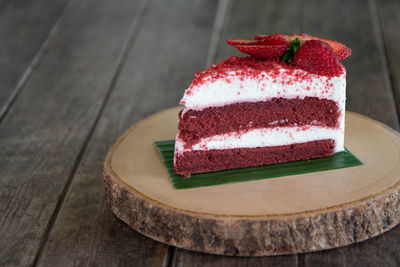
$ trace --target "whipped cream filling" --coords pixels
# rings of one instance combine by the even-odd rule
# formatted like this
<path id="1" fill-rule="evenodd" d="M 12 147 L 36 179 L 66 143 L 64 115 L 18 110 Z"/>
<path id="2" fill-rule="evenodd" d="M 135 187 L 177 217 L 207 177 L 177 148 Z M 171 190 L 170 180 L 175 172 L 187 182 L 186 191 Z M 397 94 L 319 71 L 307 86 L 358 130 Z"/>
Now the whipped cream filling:
<path id="1" fill-rule="evenodd" d="M 244 132 L 235 132 L 203 138 L 191 148 L 184 148 L 185 143 L 176 136 L 175 152 L 179 154 L 187 151 L 210 150 L 232 149 L 239 148 L 249 148 L 290 145 L 297 143 L 303 143 L 318 140 L 333 139 L 335 144 L 334 151 L 336 153 L 344 150 L 344 128 L 332 128 L 312 126 L 307 126 L 303 127 L 279 127 L 255 129 Z"/>
<path id="2" fill-rule="evenodd" d="M 199 85 L 192 86 L 186 90 L 180 103 L 185 105 L 185 109 L 194 109 L 199 110 L 207 107 L 220 106 L 240 102 L 250 102 L 265 101 L 270 99 L 279 97 L 292 99 L 294 98 L 315 97 L 332 100 L 338 103 L 339 110 L 344 110 L 346 81 L 346 73 L 336 77 L 323 76 L 306 72 L 306 71 L 299 69 L 292 71 L 283 68 L 275 71 L 264 71 L 255 76 L 251 76 L 247 75 L 241 71 L 231 71 L 227 77 L 216 79 L 210 77 Z"/>

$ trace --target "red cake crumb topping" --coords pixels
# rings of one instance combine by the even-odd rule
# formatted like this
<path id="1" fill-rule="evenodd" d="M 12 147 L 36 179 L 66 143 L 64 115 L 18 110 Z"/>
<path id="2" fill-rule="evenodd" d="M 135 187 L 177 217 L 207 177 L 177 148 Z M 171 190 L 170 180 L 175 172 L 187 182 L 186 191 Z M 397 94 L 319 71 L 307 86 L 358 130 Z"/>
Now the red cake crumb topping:
<path id="1" fill-rule="evenodd" d="M 280 69 L 294 70 L 296 67 L 288 65 L 282 61 L 274 60 L 266 60 L 268 61 L 261 60 L 251 57 L 239 57 L 233 56 L 218 64 L 211 65 L 209 68 L 202 72 L 198 72 L 196 73 L 189 90 L 185 93 L 191 95 L 190 89 L 194 87 L 199 86 L 207 80 L 213 80 L 225 78 L 229 75 L 230 72 L 240 72 L 242 75 L 242 79 L 246 76 L 255 77 L 259 75 L 263 72 L 270 71 L 271 75 L 275 75 L 277 78 L 280 74 Z"/>
<path id="2" fill-rule="evenodd" d="M 282 70 L 284 70 L 287 78 L 284 82 L 288 84 L 292 84 L 295 82 L 300 82 L 306 80 L 310 80 L 316 76 L 314 74 L 303 71 L 299 72 L 300 71 L 294 72 L 301 69 L 292 64 L 286 64 L 285 62 L 278 60 L 260 60 L 253 57 L 241 57 L 233 56 L 218 64 L 211 65 L 209 68 L 202 72 L 197 72 L 189 88 L 186 92 L 187 96 L 193 93 L 192 89 L 195 87 L 201 86 L 203 83 L 225 78 L 227 83 L 231 81 L 227 78 L 234 72 L 242 79 L 246 77 L 260 80 L 265 77 L 262 72 L 267 72 L 269 77 L 271 77 L 276 82 L 282 75 Z M 325 75 L 331 77 L 344 73 L 344 67 L 339 63 L 341 69 L 336 71 L 333 76 Z"/>
<path id="3" fill-rule="evenodd" d="M 221 62 L 222 63 L 212 65 L 207 69 L 205 71 L 196 73 L 191 85 L 191 88 L 202 84 L 204 80 L 209 79 L 219 79 L 227 77 L 229 74 L 229 72 L 236 71 L 240 71 L 244 73 L 249 76 L 254 76 L 259 75 L 262 71 L 276 70 L 276 75 L 279 75 L 279 69 L 284 67 L 291 68 L 284 63 L 277 61 L 268 61 L 258 60 L 252 57 L 239 57 L 233 56 Z"/>

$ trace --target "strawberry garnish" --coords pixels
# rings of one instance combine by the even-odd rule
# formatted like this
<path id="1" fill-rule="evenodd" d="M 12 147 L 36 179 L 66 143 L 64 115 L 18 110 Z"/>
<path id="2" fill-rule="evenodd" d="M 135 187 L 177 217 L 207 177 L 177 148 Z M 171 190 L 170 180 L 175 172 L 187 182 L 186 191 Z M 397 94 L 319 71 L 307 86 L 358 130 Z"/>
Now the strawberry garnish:
<path id="1" fill-rule="evenodd" d="M 264 38 L 268 37 L 269 35 L 255 34 L 254 37 L 255 40 L 262 40 Z"/>
<path id="2" fill-rule="evenodd" d="M 284 39 L 289 43 L 297 38 L 301 41 L 301 44 L 309 40 L 319 40 L 327 43 L 332 47 L 336 54 L 339 60 L 341 60 L 345 59 L 350 56 L 351 56 L 351 49 L 349 48 L 345 45 L 339 42 L 333 40 L 321 38 L 313 36 L 306 34 L 297 34 L 285 35 L 277 33 L 273 35 L 264 35 L 256 34 L 254 37 L 255 40 L 262 40 L 271 36 L 279 36 L 279 37 Z"/>
<path id="3" fill-rule="evenodd" d="M 277 59 L 281 57 L 285 52 L 288 46 L 287 41 L 283 38 L 277 35 L 271 35 L 261 40 L 239 39 L 231 39 L 227 40 L 227 43 L 236 47 L 240 51 L 247 54 L 257 58 L 264 59 Z"/>
<path id="4" fill-rule="evenodd" d="M 280 34 L 277 33 L 272 35 L 267 36 L 263 36 L 265 37 L 258 39 L 254 39 L 263 44 L 275 45 L 278 45 L 287 43 L 288 44 L 287 40 L 280 35 Z"/>
<path id="5" fill-rule="evenodd" d="M 306 71 L 320 75 L 329 76 L 337 76 L 343 73 L 343 66 L 339 61 L 337 56 L 333 48 L 328 44 L 320 40 L 306 40 L 303 44 L 298 50 L 293 60 L 292 64 Z"/>
<path id="6" fill-rule="evenodd" d="M 227 43 L 234 46 L 240 51 L 256 58 L 267 60 L 275 60 L 279 59 L 289 64 L 294 65 L 307 71 L 321 75 L 332 76 L 336 76 L 343 73 L 343 67 L 339 61 L 348 57 L 351 55 L 351 50 L 343 44 L 329 39 L 325 39 L 305 34 L 297 34 L 285 35 L 276 33 L 272 35 L 255 35 L 254 40 L 246 39 L 233 39 L 227 40 Z"/>
<path id="7" fill-rule="evenodd" d="M 286 44 L 270 45 L 265 44 L 257 45 L 239 45 L 235 46 L 238 50 L 242 52 L 252 56 L 256 58 L 263 59 L 277 59 L 281 57 L 285 52 L 288 46 L 287 43 Z"/>
<path id="8" fill-rule="evenodd" d="M 228 39 L 227 42 L 230 45 L 236 46 L 237 45 L 252 45 L 259 44 L 260 42 L 256 40 L 246 39 Z"/>
<path id="9" fill-rule="evenodd" d="M 297 38 L 291 41 L 289 46 L 286 51 L 281 58 L 283 62 L 284 61 L 288 63 L 291 63 L 299 48 L 301 44 L 301 42 L 299 38 Z"/>
<path id="10" fill-rule="evenodd" d="M 295 34 L 287 35 L 279 34 L 280 36 L 284 38 L 289 42 L 297 38 L 299 38 L 300 39 L 302 43 L 309 40 L 317 40 L 322 41 L 329 44 L 332 47 L 336 54 L 339 60 L 341 60 L 345 59 L 350 56 L 351 56 L 351 49 L 349 48 L 345 45 L 339 42 L 333 40 L 321 38 L 313 36 L 306 34 Z"/>
<path id="11" fill-rule="evenodd" d="M 322 39 L 318 38 L 314 40 L 319 40 L 329 44 L 333 49 L 335 53 L 339 60 L 342 60 L 348 58 L 350 55 L 351 57 L 351 49 L 349 48 L 345 45 L 341 43 L 332 40 L 326 39 Z"/>

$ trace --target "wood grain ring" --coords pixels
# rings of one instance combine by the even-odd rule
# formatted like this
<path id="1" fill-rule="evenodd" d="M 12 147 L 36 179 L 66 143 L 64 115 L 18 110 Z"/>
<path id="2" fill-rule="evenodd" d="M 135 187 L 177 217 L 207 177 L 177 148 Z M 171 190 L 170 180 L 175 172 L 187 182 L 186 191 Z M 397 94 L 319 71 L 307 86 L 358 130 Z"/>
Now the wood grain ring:
<path id="1" fill-rule="evenodd" d="M 399 177 L 392 178 L 394 184 L 379 192 L 367 195 L 354 201 L 317 209 L 296 212 L 276 214 L 254 215 L 217 214 L 185 209 L 167 204 L 162 201 L 148 196 L 122 179 L 113 168 L 113 159 L 114 153 L 127 137 L 145 122 L 154 119 L 163 114 L 169 117 L 176 113 L 179 109 L 173 108 L 148 117 L 131 128 L 122 135 L 107 155 L 104 168 L 104 181 L 107 200 L 116 216 L 139 232 L 155 240 L 178 247 L 191 250 L 215 254 L 242 256 L 261 256 L 309 252 L 339 247 L 362 241 L 378 235 L 396 226 L 400 221 L 400 181 Z M 393 138 L 392 142 L 400 148 L 400 137 L 398 133 L 380 123 L 355 113 L 347 112 L 346 116 L 354 120 L 362 120 L 376 126 Z M 198 191 L 192 191 L 193 195 Z"/>

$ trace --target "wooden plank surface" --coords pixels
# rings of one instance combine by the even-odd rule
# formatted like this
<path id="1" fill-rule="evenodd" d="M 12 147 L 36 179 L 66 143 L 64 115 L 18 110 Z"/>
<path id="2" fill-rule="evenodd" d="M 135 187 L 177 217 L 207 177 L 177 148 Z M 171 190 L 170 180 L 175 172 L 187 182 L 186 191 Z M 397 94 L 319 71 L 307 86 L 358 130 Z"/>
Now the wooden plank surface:
<path id="1" fill-rule="evenodd" d="M 104 101 L 118 66 L 121 51 L 128 36 L 141 2 L 128 0 L 110 1 L 87 0 L 81 1 L 61 31 L 52 47 L 33 74 L 0 126 L 0 204 L 0 237 L 0 265 L 29 265 L 34 263 L 38 253 L 46 240 L 47 233 L 57 216 L 57 209 L 61 205 L 72 174 L 74 173 L 79 156 Z"/>
<path id="2" fill-rule="evenodd" d="M 400 55 L 400 49 L 397 47 L 400 42 L 400 30 L 399 32 L 400 24 L 400 2 L 396 0 L 379 0 L 378 2 L 379 22 L 381 22 L 381 29 L 384 39 L 385 46 L 384 46 L 387 58 L 388 65 L 388 69 L 390 76 L 390 81 L 393 89 L 395 102 L 397 106 L 398 117 L 400 117 L 400 61 L 399 63 Z"/>
<path id="3" fill-rule="evenodd" d="M 399 52 L 397 48 L 400 5 L 397 0 L 379 0 L 323 1 L 312 0 L 268 1 L 211 0 L 190 2 L 182 0 L 165 1 L 115 1 L 75 0 L 68 6 L 69 0 L 44 0 L 26 1 L 0 0 L 0 133 L 0 237 L 0 265 L 107 265 L 220 266 L 322 266 L 348 265 L 353 266 L 398 266 L 400 262 L 400 226 L 370 241 L 342 248 L 309 254 L 255 258 L 238 258 L 207 255 L 169 247 L 140 235 L 112 215 L 104 199 L 101 170 L 105 154 L 117 137 L 127 128 L 144 117 L 165 108 L 176 105 L 196 71 L 203 69 L 206 63 L 217 62 L 234 54 L 241 54 L 225 44 L 225 39 L 236 37 L 252 37 L 253 33 L 304 32 L 342 41 L 353 49 L 353 56 L 344 62 L 348 71 L 347 109 L 378 119 L 399 131 L 400 81 Z M 44 45 L 53 29 L 54 33 L 48 44 Z"/>
<path id="4" fill-rule="evenodd" d="M 0 0 L 0 14 L 2 12 L 5 7 L 8 3 L 10 1 L 6 0 Z"/>
<path id="5" fill-rule="evenodd" d="M 49 240 L 39 261 L 39 266 L 51 266 L 55 263 L 62 265 L 79 265 L 88 266 L 95 265 L 112 266 L 117 265 L 154 266 L 167 265 L 169 255 L 164 245 L 141 235 L 117 219 L 111 212 L 104 198 L 104 190 L 102 174 L 102 167 L 106 153 L 123 131 L 142 118 L 165 108 L 177 105 L 183 91 L 187 87 L 196 71 L 204 67 L 210 41 L 217 3 L 213 0 L 200 0 L 192 1 L 174 0 L 172 1 L 154 1 L 137 35 L 133 41 L 133 45 L 102 115 L 84 154 L 56 223 L 50 235 Z"/>
<path id="6" fill-rule="evenodd" d="M 229 0 L 225 20 L 224 27 L 219 42 L 215 62 L 219 62 L 233 55 L 240 56 L 244 55 L 235 48 L 226 44 L 226 40 L 232 38 L 253 38 L 255 34 L 272 34 L 276 32 L 291 34 L 292 33 L 301 31 L 300 24 L 301 14 L 300 1 L 292 0 L 283 2 L 274 0 L 272 1 L 252 0 L 243 2 L 238 0 Z"/>
<path id="7" fill-rule="evenodd" d="M 325 251 L 306 254 L 299 256 L 299 261 L 302 266 L 328 266 L 326 267 L 335 266 L 353 266 L 357 267 L 374 266 L 383 266 L 387 267 L 394 266 L 392 267 L 399 266 L 400 262 L 399 234 L 399 227 L 398 227 L 370 240 L 365 241 L 358 244 L 354 244 L 346 247 Z"/>
<path id="8" fill-rule="evenodd" d="M 235 257 L 212 255 L 186 251 L 181 249 L 177 249 L 172 262 L 172 266 L 177 267 L 189 266 L 194 267 L 220 267 L 243 266 L 266 266 L 283 267 L 298 266 L 297 257 L 296 255 L 281 256 L 259 257 Z"/>
<path id="9" fill-rule="evenodd" d="M 15 97 L 34 66 L 40 61 L 41 56 L 38 52 L 48 38 L 53 27 L 63 14 L 70 0 L 43 0 L 39 1 L 23 0 L 21 1 L 8 1 L 0 2 L 0 41 L 1 39 L 0 51 L 0 122 L 8 107 Z M 36 55 L 36 62 L 34 60 Z"/>
<path id="10" fill-rule="evenodd" d="M 248 1 L 243 1 L 238 0 L 234 1 L 230 1 L 227 7 L 224 24 L 218 46 L 215 62 L 218 62 L 227 58 L 232 55 L 243 55 L 234 48 L 226 44 L 226 39 L 233 38 L 252 38 L 255 33 L 266 34 L 278 32 L 287 33 L 300 32 L 300 8 L 299 1 L 281 1 L 277 0 L 271 1 L 254 0 Z M 297 255 L 278 256 L 272 257 L 240 258 L 221 256 L 209 255 L 178 249 L 177 248 L 171 265 L 176 266 L 231 266 L 235 265 L 242 266 L 263 266 L 267 265 L 274 266 L 297 266 Z M 285 13 L 285 16 L 280 15 Z M 180 91 L 181 95 L 184 92 Z"/>
<path id="11" fill-rule="evenodd" d="M 347 109 L 361 113 L 381 121 L 398 130 L 398 123 L 391 89 L 385 80 L 385 68 L 378 42 L 376 31 L 373 18 L 373 7 L 370 6 L 372 1 L 367 5 L 365 1 L 357 0 L 346 1 L 346 7 L 339 1 L 322 2 L 314 0 L 305 0 L 303 8 L 304 15 L 303 20 L 304 32 L 319 36 L 325 36 L 342 42 L 352 48 L 352 56 L 344 61 L 347 71 Z M 400 239 L 400 227 L 399 226 L 376 238 L 360 243 L 341 248 L 316 253 L 304 254 L 298 257 L 303 266 L 337 266 L 343 264 L 350 266 L 374 266 L 379 262 L 383 266 L 398 266 L 400 258 L 400 247 L 395 245 Z"/>

